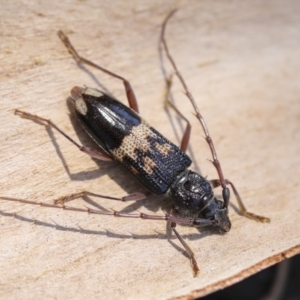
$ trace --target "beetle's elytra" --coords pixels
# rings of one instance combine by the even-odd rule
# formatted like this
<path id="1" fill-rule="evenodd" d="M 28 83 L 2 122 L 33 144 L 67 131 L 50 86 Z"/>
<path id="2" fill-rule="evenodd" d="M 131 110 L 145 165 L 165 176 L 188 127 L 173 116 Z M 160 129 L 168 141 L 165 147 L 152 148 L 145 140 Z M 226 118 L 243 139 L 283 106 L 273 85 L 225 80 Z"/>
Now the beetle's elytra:
<path id="1" fill-rule="evenodd" d="M 175 145 L 169 141 L 153 128 L 146 123 L 136 112 L 118 101 L 103 93 L 94 89 L 74 87 L 72 93 L 76 114 L 81 123 L 90 136 L 94 139 L 103 151 L 122 164 L 151 192 L 158 195 L 166 193 L 178 175 L 191 165 L 191 159 Z"/>
<path id="2" fill-rule="evenodd" d="M 205 122 L 192 96 L 169 51 L 165 38 L 165 29 L 168 21 L 175 11 L 172 11 L 164 21 L 162 27 L 161 42 L 168 58 L 185 91 L 187 97 L 194 108 L 196 116 L 202 127 L 213 158 L 212 162 L 218 173 L 218 179 L 208 180 L 204 177 L 189 169 L 192 161 L 185 152 L 189 142 L 191 127 L 189 122 L 171 102 L 167 102 L 174 111 L 186 121 L 187 125 L 182 139 L 181 146 L 177 147 L 140 117 L 138 113 L 138 105 L 132 88 L 128 80 L 84 58 L 79 56 L 66 35 L 60 30 L 58 34 L 61 40 L 78 63 L 90 65 L 123 82 L 129 105 L 129 108 L 112 97 L 96 89 L 88 88 L 74 87 L 71 92 L 76 114 L 82 126 L 98 145 L 100 149 L 93 149 L 80 145 L 49 120 L 20 110 L 16 110 L 17 114 L 27 118 L 40 121 L 54 128 L 73 143 L 78 149 L 91 156 L 104 161 L 116 160 L 128 169 L 148 191 L 144 193 L 134 193 L 120 198 L 102 195 L 86 191 L 62 197 L 54 201 L 55 204 L 1 196 L 0 199 L 69 210 L 86 212 L 96 214 L 167 221 L 189 256 L 194 275 L 198 273 L 199 269 L 193 252 L 180 235 L 176 228 L 176 223 L 202 227 L 212 226 L 218 229 L 221 234 L 230 231 L 231 225 L 228 215 L 228 207 L 230 196 L 228 185 L 232 188 L 237 200 L 241 214 L 251 219 L 261 222 L 269 222 L 268 218 L 256 215 L 247 211 L 233 183 L 224 177 L 221 165 L 218 159 L 213 142 Z M 144 199 L 151 193 L 159 195 L 167 193 L 174 203 L 170 214 L 163 216 L 140 214 L 128 214 L 115 211 L 111 212 L 84 208 L 76 208 L 64 205 L 66 202 L 87 195 L 123 201 Z M 223 199 L 217 199 L 212 189 L 221 186 Z"/>

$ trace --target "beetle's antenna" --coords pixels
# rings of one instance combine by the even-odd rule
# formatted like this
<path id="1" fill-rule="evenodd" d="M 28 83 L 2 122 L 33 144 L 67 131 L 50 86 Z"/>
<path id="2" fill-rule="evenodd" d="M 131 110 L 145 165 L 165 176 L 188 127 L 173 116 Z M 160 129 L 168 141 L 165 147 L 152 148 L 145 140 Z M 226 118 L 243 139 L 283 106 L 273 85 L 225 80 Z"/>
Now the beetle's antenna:
<path id="1" fill-rule="evenodd" d="M 161 42 L 165 50 L 167 58 L 168 58 L 174 70 L 184 89 L 185 94 L 189 99 L 195 111 L 195 115 L 200 122 L 202 127 L 205 134 L 205 138 L 210 148 L 213 159 L 212 162 L 216 169 L 217 170 L 221 185 L 223 189 L 224 206 L 228 208 L 229 198 L 229 190 L 226 185 L 226 181 L 224 177 L 220 162 L 218 160 L 214 144 L 210 135 L 206 124 L 200 112 L 192 95 L 189 91 L 187 86 L 184 80 L 177 67 L 173 58 L 170 53 L 166 42 L 165 35 L 166 27 L 169 20 L 174 14 L 177 10 L 175 9 L 169 13 L 165 19 L 162 26 L 161 37 Z"/>

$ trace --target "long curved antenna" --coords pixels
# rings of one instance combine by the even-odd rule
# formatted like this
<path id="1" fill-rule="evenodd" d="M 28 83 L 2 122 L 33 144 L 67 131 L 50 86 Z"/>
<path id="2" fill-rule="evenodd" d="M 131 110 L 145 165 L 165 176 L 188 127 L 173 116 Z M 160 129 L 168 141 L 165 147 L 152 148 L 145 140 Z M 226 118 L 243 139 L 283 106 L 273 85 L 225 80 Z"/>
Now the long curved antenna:
<path id="1" fill-rule="evenodd" d="M 184 89 L 185 94 L 191 102 L 193 107 L 195 111 L 195 115 L 200 122 L 203 129 L 205 135 L 205 139 L 207 142 L 211 151 L 212 156 L 213 160 L 211 161 L 216 168 L 223 191 L 222 191 L 224 202 L 224 207 L 228 207 L 230 195 L 230 192 L 226 185 L 226 181 L 224 177 L 220 162 L 219 162 L 213 142 L 208 130 L 207 126 L 201 114 L 191 93 L 190 93 L 186 84 L 175 63 L 175 62 L 170 53 L 166 42 L 165 35 L 166 27 L 169 20 L 174 14 L 176 11 L 176 9 L 169 13 L 164 21 L 162 26 L 161 37 L 161 42 L 165 50 L 167 58 L 168 58 L 174 70 L 176 75 L 180 81 Z"/>

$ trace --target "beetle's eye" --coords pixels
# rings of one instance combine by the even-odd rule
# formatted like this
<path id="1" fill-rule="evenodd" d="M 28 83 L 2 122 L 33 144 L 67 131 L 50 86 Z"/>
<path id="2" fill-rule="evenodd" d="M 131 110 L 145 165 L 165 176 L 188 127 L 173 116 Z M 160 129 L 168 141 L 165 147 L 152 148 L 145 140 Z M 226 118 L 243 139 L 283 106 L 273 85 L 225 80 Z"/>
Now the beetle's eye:
<path id="1" fill-rule="evenodd" d="M 209 182 L 206 182 L 203 187 L 203 188 L 206 192 L 210 192 L 211 190 L 211 186 Z"/>
<path id="2" fill-rule="evenodd" d="M 184 184 L 184 186 L 186 189 L 190 189 L 190 182 L 191 184 L 190 180 L 186 180 Z"/>

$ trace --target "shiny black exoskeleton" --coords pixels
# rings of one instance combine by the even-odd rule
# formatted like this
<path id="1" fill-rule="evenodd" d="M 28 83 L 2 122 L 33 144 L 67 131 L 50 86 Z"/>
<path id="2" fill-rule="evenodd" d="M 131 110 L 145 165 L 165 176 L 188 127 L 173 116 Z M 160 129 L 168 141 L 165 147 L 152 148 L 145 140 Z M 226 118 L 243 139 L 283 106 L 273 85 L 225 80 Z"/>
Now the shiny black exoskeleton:
<path id="1" fill-rule="evenodd" d="M 229 231 L 231 227 L 231 224 L 228 215 L 228 211 L 223 202 L 219 200 L 215 197 L 210 183 L 202 176 L 190 170 L 186 170 L 180 174 L 170 188 L 170 194 L 174 202 L 174 209 L 178 214 L 180 216 L 186 218 L 195 218 L 194 227 L 217 226 L 221 233 Z"/>
<path id="2" fill-rule="evenodd" d="M 135 111 L 107 95 L 97 90 L 89 88 L 84 89 L 77 87 L 72 94 L 74 100 L 76 113 L 81 123 L 90 136 L 94 139 L 103 151 L 115 160 L 119 161 L 123 165 L 152 193 L 159 195 L 168 192 L 174 202 L 173 210 L 178 217 L 195 219 L 192 225 L 197 227 L 214 226 L 222 232 L 229 232 L 231 225 L 228 216 L 228 211 L 223 202 L 215 198 L 211 185 L 204 177 L 187 169 L 191 163 L 191 159 L 179 148 L 146 123 Z"/>

